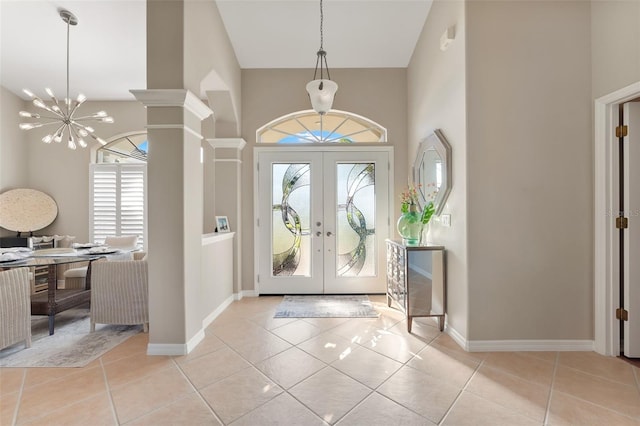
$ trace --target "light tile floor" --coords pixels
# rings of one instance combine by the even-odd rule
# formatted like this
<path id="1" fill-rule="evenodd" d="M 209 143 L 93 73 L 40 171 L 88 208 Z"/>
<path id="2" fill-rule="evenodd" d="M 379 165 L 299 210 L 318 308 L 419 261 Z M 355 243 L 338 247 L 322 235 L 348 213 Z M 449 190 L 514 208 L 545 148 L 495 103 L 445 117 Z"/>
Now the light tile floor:
<path id="1" fill-rule="evenodd" d="M 246 298 L 229 306 L 207 329 L 205 340 L 188 356 L 174 357 L 146 356 L 147 334 L 136 335 L 84 368 L 29 369 L 0 368 L 0 424 L 75 425 L 289 425 L 492 425 L 640 425 L 640 369 L 616 358 L 604 357 L 591 352 L 466 353 L 429 319 L 414 320 L 413 333 L 408 335 L 404 318 L 397 310 L 387 307 L 384 296 L 371 296 L 381 316 L 377 319 L 273 319 L 273 314 L 282 297 Z"/>

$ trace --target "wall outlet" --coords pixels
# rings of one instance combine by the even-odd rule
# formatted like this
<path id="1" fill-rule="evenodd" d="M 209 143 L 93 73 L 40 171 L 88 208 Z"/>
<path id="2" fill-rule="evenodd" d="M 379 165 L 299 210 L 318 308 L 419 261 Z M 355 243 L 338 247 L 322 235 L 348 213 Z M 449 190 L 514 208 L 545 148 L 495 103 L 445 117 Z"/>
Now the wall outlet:
<path id="1" fill-rule="evenodd" d="M 449 214 L 443 214 L 442 216 L 441 214 L 440 221 L 442 226 L 449 227 L 451 226 L 451 215 Z"/>

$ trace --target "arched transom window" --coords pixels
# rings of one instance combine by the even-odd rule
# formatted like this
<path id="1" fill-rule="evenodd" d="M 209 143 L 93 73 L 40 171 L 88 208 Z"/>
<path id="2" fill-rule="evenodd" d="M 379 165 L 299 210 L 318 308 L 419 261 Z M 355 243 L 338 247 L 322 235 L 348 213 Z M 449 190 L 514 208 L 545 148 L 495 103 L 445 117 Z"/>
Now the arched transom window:
<path id="1" fill-rule="evenodd" d="M 372 143 L 387 142 L 387 130 L 375 122 L 364 117 L 344 111 L 332 110 L 323 115 L 319 115 L 313 110 L 306 110 L 285 115 L 270 122 L 258 129 L 256 133 L 256 143 L 298 144 L 315 143 Z"/>
<path id="2" fill-rule="evenodd" d="M 105 145 L 97 150 L 97 163 L 146 163 L 148 147 L 147 136 L 147 132 L 133 132 L 117 137 Z"/>

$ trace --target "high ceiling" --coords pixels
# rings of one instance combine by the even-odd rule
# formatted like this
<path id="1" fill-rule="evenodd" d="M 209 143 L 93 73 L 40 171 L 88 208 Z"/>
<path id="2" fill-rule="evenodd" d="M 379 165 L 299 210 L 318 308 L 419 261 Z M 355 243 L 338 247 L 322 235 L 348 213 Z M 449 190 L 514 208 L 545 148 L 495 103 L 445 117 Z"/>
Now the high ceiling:
<path id="1" fill-rule="evenodd" d="M 44 87 L 50 87 L 59 98 L 64 98 L 66 78 L 66 26 L 56 10 L 61 7 L 69 10 L 78 18 L 79 24 L 70 28 L 70 77 L 71 97 L 80 90 L 92 100 L 134 99 L 128 90 L 144 88 L 146 71 L 146 0 L 0 0 L 1 49 L 0 66 L 0 84 L 22 97 L 22 88 L 28 88 L 45 98 Z M 377 68 L 407 66 L 431 5 L 431 0 L 324 0 L 324 46 L 330 68 Z M 319 0 L 216 0 L 241 68 L 313 68 L 320 41 L 320 15 Z"/>

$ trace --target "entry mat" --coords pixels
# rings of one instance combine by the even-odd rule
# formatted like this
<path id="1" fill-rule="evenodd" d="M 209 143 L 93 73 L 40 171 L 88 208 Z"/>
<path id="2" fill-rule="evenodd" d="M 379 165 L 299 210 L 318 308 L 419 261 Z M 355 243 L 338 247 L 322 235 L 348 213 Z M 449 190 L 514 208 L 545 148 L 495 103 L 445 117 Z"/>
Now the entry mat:
<path id="1" fill-rule="evenodd" d="M 287 295 L 278 306 L 275 313 L 274 318 L 377 318 L 379 315 L 367 295 L 309 295 L 295 296 Z"/>

